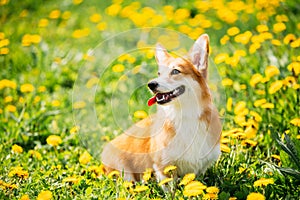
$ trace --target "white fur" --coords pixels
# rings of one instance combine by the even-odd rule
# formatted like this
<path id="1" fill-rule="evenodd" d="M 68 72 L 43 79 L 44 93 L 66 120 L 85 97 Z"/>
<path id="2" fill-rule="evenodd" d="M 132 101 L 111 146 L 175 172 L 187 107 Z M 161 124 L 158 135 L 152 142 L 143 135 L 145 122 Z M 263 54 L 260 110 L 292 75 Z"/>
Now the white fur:
<path id="1" fill-rule="evenodd" d="M 185 84 L 186 88 L 186 92 L 168 105 L 158 106 L 158 109 L 163 111 L 166 117 L 173 122 L 176 133 L 175 137 L 170 142 L 168 146 L 161 151 L 162 157 L 162 165 L 165 166 L 171 164 L 177 166 L 178 175 L 182 176 L 187 173 L 204 173 L 209 166 L 215 161 L 217 160 L 220 154 L 220 145 L 216 144 L 214 140 L 210 139 L 210 134 L 208 132 L 208 128 L 205 123 L 199 120 L 202 113 L 202 109 L 199 100 L 198 96 L 202 94 L 198 83 L 190 78 L 187 78 Z M 160 85 L 164 85 L 164 82 L 159 82 Z"/>

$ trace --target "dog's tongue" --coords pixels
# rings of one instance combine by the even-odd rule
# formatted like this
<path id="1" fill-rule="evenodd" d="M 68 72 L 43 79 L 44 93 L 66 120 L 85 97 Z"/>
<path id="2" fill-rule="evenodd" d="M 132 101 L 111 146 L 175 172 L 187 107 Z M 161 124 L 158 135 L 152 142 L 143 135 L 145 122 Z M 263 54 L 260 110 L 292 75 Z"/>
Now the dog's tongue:
<path id="1" fill-rule="evenodd" d="M 151 97 L 148 101 L 148 106 L 151 106 L 156 103 L 156 96 Z"/>

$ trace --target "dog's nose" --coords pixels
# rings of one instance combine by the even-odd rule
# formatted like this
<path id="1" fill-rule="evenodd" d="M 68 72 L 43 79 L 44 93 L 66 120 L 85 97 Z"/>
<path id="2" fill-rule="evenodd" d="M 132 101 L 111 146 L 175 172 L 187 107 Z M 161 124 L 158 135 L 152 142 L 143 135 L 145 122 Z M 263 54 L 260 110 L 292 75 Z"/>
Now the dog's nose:
<path id="1" fill-rule="evenodd" d="M 155 91 L 158 86 L 158 83 L 156 81 L 152 81 L 148 83 L 148 87 L 153 91 Z"/>

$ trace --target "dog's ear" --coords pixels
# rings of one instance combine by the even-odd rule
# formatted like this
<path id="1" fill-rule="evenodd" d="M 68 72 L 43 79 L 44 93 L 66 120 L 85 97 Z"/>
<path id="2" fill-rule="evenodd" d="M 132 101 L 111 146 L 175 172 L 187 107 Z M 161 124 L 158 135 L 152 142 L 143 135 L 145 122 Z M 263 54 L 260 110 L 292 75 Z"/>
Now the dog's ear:
<path id="1" fill-rule="evenodd" d="M 203 76 L 205 79 L 207 76 L 208 61 L 209 47 L 209 37 L 207 34 L 203 34 L 197 39 L 190 51 L 190 56 L 189 54 L 192 63 Z"/>
<path id="2" fill-rule="evenodd" d="M 156 60 L 159 66 L 165 65 L 165 62 L 170 56 L 167 51 L 162 45 L 158 43 L 157 45 L 156 43 L 156 49 L 155 54 Z"/>

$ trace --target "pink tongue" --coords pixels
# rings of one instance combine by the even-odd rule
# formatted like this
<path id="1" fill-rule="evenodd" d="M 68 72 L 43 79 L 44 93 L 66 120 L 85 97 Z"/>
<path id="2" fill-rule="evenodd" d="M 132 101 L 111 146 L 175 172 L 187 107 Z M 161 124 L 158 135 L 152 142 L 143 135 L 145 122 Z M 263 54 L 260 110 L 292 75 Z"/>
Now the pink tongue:
<path id="1" fill-rule="evenodd" d="M 148 106 L 151 106 L 156 103 L 156 96 L 151 97 L 148 101 Z"/>

